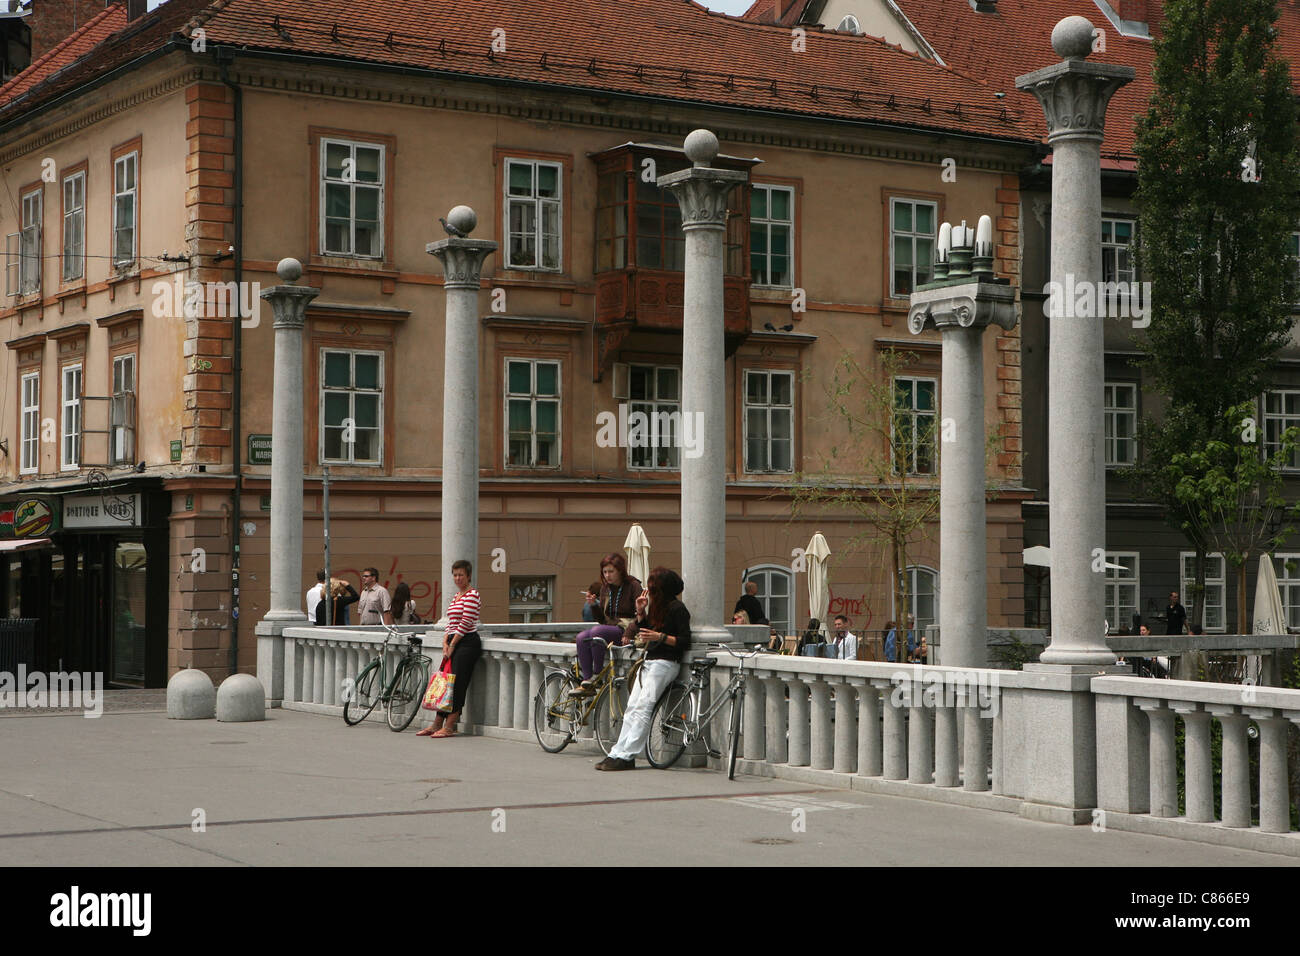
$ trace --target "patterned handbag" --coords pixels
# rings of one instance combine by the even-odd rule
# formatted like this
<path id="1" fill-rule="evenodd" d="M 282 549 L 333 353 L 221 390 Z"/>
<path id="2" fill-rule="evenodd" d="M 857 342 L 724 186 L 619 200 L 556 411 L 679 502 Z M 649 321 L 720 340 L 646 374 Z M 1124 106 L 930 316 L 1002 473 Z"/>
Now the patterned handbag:
<path id="1" fill-rule="evenodd" d="M 427 688 L 422 705 L 423 708 L 442 712 L 451 712 L 453 705 L 453 695 L 455 675 L 450 672 L 451 662 L 449 657 L 443 661 L 442 666 L 432 677 Z"/>

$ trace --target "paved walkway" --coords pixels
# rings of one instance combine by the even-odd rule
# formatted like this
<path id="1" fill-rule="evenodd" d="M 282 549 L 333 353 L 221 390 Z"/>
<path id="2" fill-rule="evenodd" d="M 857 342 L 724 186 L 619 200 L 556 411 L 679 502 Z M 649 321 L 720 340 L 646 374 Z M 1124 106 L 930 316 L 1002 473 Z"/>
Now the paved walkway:
<path id="1" fill-rule="evenodd" d="M 99 720 L 66 715 L 12 716 L 0 721 L 0 865 L 338 865 L 419 864 L 440 857 L 487 865 L 596 863 L 697 864 L 1192 866 L 1297 865 L 1297 859 L 1163 838 L 1037 823 L 1002 813 L 900 798 L 813 788 L 781 781 L 689 769 L 605 774 L 592 772 L 594 758 L 578 753 L 546 754 L 534 745 L 477 736 L 433 741 L 372 724 L 350 729 L 339 719 L 277 709 L 262 723 L 172 722 L 140 696 L 134 704 L 110 707 Z M 201 816 L 207 829 L 195 833 L 192 821 Z"/>

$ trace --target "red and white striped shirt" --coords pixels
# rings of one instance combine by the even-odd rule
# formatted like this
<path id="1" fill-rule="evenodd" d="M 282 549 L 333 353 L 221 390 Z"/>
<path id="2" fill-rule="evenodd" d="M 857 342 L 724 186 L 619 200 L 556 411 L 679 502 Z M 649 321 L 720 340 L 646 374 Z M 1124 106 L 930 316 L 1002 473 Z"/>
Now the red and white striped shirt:
<path id="1" fill-rule="evenodd" d="M 446 629 L 448 633 L 464 634 L 477 631 L 479 623 L 480 601 L 479 592 L 474 587 L 452 598 L 448 607 L 448 621 Z"/>

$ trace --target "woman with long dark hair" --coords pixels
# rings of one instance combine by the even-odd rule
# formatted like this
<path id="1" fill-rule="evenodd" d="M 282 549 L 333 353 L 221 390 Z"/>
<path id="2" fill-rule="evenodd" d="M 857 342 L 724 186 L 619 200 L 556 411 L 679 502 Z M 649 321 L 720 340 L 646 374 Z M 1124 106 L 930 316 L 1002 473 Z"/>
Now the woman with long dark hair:
<path id="1" fill-rule="evenodd" d="M 626 632 L 633 620 L 642 590 L 641 582 L 628 574 L 624 557 L 618 553 L 610 553 L 601 560 L 602 583 L 592 613 L 597 623 L 577 636 L 577 652 L 582 680 L 578 695 L 592 694 L 593 677 L 603 668 L 608 642 L 626 643 Z"/>
<path id="2" fill-rule="evenodd" d="M 422 622 L 415 610 L 415 602 L 411 597 L 410 588 L 406 581 L 402 581 L 397 584 L 392 596 L 392 611 L 394 624 L 417 624 Z"/>
<path id="3" fill-rule="evenodd" d="M 678 573 L 660 565 L 651 572 L 645 593 L 636 600 L 636 615 L 631 630 L 638 643 L 647 647 L 637 681 L 630 694 L 619 739 L 611 749 L 607 758 L 596 765 L 597 770 L 614 771 L 634 769 L 636 755 L 644 749 L 649 735 L 651 714 L 660 697 L 678 673 L 683 656 L 690 646 L 690 613 L 679 598 L 684 589 L 684 583 Z"/>

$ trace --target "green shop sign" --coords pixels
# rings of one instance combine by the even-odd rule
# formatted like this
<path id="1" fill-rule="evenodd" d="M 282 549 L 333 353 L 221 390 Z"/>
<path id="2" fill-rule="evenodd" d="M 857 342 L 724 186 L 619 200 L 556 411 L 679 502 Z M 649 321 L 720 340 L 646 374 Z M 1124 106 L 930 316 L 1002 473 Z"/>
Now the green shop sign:
<path id="1" fill-rule="evenodd" d="M 250 465 L 270 465 L 272 452 L 272 436 L 268 434 L 249 434 L 247 439 L 248 445 L 248 453 L 247 460 Z"/>

